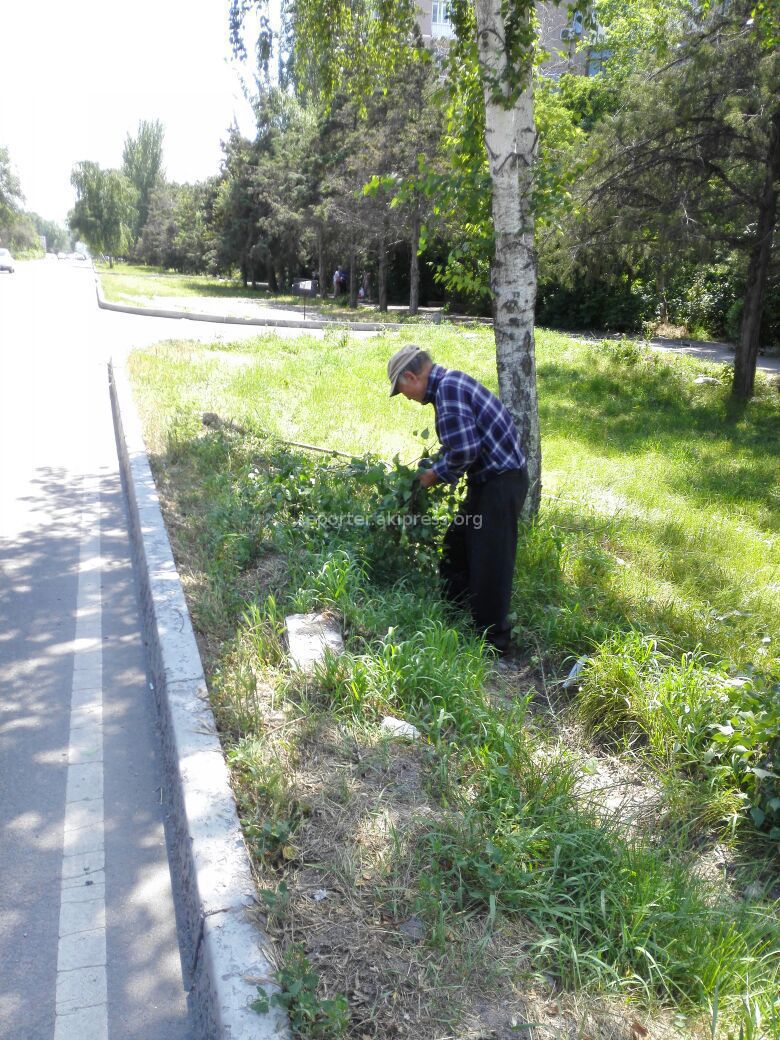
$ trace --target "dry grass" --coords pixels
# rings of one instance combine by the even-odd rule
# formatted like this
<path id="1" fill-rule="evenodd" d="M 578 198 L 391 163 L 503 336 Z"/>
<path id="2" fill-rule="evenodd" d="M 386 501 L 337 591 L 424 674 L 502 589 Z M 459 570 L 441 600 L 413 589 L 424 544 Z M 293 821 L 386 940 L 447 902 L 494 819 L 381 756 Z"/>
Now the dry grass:
<path id="1" fill-rule="evenodd" d="M 448 917 L 444 934 L 436 935 L 436 922 L 417 913 L 414 903 L 417 877 L 426 866 L 415 857 L 418 833 L 431 819 L 444 823 L 447 813 L 431 790 L 430 749 L 421 743 L 385 739 L 374 726 L 357 727 L 311 710 L 304 684 L 301 713 L 278 710 L 271 695 L 259 702 L 263 739 L 254 752 L 268 773 L 284 777 L 284 812 L 300 820 L 289 842 L 273 853 L 254 857 L 257 886 L 270 905 L 262 920 L 278 949 L 301 943 L 320 978 L 322 998 L 345 994 L 350 1006 L 349 1037 L 412 1040 L 512 1040 L 517 1037 L 616 1040 L 672 1036 L 671 1016 L 663 1011 L 654 1022 L 641 1021 L 620 998 L 581 998 L 558 990 L 552 977 L 534 975 L 526 958 L 527 930 L 522 920 L 503 919 L 487 930 L 483 916 Z M 244 819 L 272 814 L 274 808 L 258 796 L 257 786 L 238 782 L 236 792 Z"/>

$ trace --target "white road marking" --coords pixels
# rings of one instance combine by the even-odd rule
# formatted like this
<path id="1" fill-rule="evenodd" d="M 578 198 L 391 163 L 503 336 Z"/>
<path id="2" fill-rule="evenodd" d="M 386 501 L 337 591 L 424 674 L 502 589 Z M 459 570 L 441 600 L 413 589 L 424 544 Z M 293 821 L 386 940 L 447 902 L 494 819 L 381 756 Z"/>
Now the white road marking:
<path id="1" fill-rule="evenodd" d="M 99 478 L 84 477 L 75 637 L 72 646 L 74 656 L 63 847 L 54 1040 L 108 1040 L 106 949 L 103 772 L 102 624 L 100 505 Z"/>

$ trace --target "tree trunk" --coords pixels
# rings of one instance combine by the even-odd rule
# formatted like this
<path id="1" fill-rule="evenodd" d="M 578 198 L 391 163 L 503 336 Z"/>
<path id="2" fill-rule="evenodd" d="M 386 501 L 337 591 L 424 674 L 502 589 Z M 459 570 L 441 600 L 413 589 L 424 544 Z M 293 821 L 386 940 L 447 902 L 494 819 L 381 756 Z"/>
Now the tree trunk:
<path id="1" fill-rule="evenodd" d="M 327 289 L 327 280 L 324 247 L 324 234 L 322 225 L 319 223 L 317 233 L 318 267 L 319 293 L 320 297 L 324 299 Z"/>
<path id="2" fill-rule="evenodd" d="M 418 315 L 419 303 L 420 274 L 418 250 L 420 237 L 421 223 L 419 207 L 415 205 L 412 220 L 410 239 L 411 256 L 410 273 L 410 285 L 409 316 Z"/>
<path id="3" fill-rule="evenodd" d="M 658 317 L 659 322 L 665 325 L 668 324 L 668 304 L 666 294 L 666 270 L 664 262 L 660 261 L 656 276 L 656 287 L 659 298 Z"/>
<path id="4" fill-rule="evenodd" d="M 380 312 L 387 312 L 388 307 L 387 288 L 387 232 L 386 223 L 383 223 L 382 234 L 379 242 L 378 261 L 378 304 Z"/>
<path id="5" fill-rule="evenodd" d="M 780 178 L 780 108 L 777 109 L 771 125 L 765 177 L 760 200 L 755 241 L 750 257 L 739 340 L 736 350 L 732 397 L 740 401 L 746 401 L 753 395 L 761 325 L 770 259 L 777 212 L 777 183 Z"/>
<path id="6" fill-rule="evenodd" d="M 478 55 L 485 102 L 485 138 L 492 184 L 492 212 L 495 236 L 495 253 L 491 273 L 499 394 L 516 423 L 528 464 L 529 492 L 524 509 L 526 519 L 538 513 L 541 495 L 541 457 L 534 342 L 534 312 L 536 292 L 536 272 L 533 236 L 532 188 L 537 139 L 534 123 L 530 55 L 525 90 L 512 92 L 507 84 L 507 65 L 502 0 L 476 0 Z"/>
<path id="7" fill-rule="evenodd" d="M 272 260 L 269 258 L 267 265 L 267 276 L 269 291 L 275 293 L 278 291 L 278 284 Z"/>
<path id="8" fill-rule="evenodd" d="M 356 272 L 356 251 L 354 245 L 350 248 L 349 263 L 349 307 L 355 309 L 357 306 L 358 282 Z"/>

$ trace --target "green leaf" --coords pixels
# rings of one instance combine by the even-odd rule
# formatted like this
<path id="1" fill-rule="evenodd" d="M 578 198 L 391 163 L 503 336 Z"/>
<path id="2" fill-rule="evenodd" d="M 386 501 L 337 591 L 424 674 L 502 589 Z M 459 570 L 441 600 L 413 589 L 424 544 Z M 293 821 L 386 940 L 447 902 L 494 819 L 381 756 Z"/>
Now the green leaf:
<path id="1" fill-rule="evenodd" d="M 258 998 L 250 1004 L 250 1008 L 258 1014 L 267 1014 L 270 1009 L 270 1005 L 268 996 L 266 992 L 262 987 L 258 987 Z"/>
<path id="2" fill-rule="evenodd" d="M 756 827 L 761 827 L 764 822 L 766 817 L 764 812 L 759 806 L 755 806 L 750 809 L 750 814 Z"/>
<path id="3" fill-rule="evenodd" d="M 777 778 L 777 774 L 769 770 L 754 766 L 749 769 L 748 771 L 753 773 L 758 779 Z M 780 807 L 780 799 L 773 799 L 773 801 L 778 803 Z"/>
<path id="4" fill-rule="evenodd" d="M 728 723 L 724 725 L 718 724 L 711 724 L 711 728 L 717 730 L 721 735 L 726 736 L 730 736 L 734 734 L 735 730 L 731 723 Z"/>

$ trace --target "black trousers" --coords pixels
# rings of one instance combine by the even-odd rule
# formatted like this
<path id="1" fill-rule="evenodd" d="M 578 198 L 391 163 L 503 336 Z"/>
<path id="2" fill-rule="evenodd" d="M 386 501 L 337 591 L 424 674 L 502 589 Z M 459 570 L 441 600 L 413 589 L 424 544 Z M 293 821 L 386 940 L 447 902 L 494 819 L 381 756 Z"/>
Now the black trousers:
<path id="1" fill-rule="evenodd" d="M 511 629 L 508 619 L 516 554 L 520 515 L 528 490 L 528 475 L 525 469 L 504 472 L 482 483 L 470 485 L 466 497 L 444 536 L 439 570 L 445 596 L 470 612 L 475 626 L 500 653 L 508 648 Z"/>

